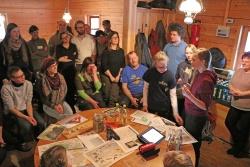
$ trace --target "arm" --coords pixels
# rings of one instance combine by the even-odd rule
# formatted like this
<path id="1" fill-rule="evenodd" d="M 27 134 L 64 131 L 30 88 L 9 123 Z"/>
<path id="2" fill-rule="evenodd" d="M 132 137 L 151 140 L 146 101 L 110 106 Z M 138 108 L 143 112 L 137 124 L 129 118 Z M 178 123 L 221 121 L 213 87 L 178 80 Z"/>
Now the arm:
<path id="1" fill-rule="evenodd" d="M 230 83 L 229 85 L 230 93 L 234 96 L 250 96 L 250 90 L 244 91 L 242 91 L 238 89 L 235 87 Z"/>
<path id="2" fill-rule="evenodd" d="M 198 107 L 203 110 L 207 110 L 205 103 L 194 96 L 186 85 L 185 85 L 182 87 L 183 95 L 191 101 Z"/>
<path id="3" fill-rule="evenodd" d="M 133 97 L 129 89 L 128 90 L 128 86 L 127 83 L 122 83 L 122 89 L 124 93 L 130 100 L 133 106 L 137 107 L 138 106 L 137 101 L 138 99 Z"/>
<path id="4" fill-rule="evenodd" d="M 148 91 L 149 83 L 145 81 L 144 80 L 143 94 L 143 110 L 147 112 L 148 112 L 148 98 L 147 100 L 148 96 Z"/>
<path id="5" fill-rule="evenodd" d="M 115 79 L 109 70 L 107 70 L 106 69 L 105 74 L 110 78 L 111 82 L 114 82 L 116 78 Z"/>
<path id="6" fill-rule="evenodd" d="M 176 87 L 175 87 L 171 89 L 170 90 L 170 97 L 173 113 L 173 115 L 176 121 L 179 125 L 183 125 L 183 121 L 178 112 L 177 98 L 176 93 Z"/>

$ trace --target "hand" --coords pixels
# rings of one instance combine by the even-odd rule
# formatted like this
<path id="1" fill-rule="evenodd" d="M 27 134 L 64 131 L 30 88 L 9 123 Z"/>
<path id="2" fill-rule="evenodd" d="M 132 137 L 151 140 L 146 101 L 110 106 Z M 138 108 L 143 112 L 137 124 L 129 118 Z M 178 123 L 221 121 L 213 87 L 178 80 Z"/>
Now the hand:
<path id="1" fill-rule="evenodd" d="M 177 84 L 183 84 L 183 82 L 181 78 L 180 77 L 177 81 Z"/>
<path id="2" fill-rule="evenodd" d="M 111 82 L 115 82 L 115 78 L 112 76 L 110 76 L 110 80 Z"/>
<path id="3" fill-rule="evenodd" d="M 120 75 L 119 75 L 115 77 L 115 81 L 113 82 L 119 83 L 120 77 Z"/>
<path id="4" fill-rule="evenodd" d="M 132 97 L 132 99 L 130 99 L 131 102 L 133 106 L 138 107 L 138 102 L 137 104 L 138 100 L 139 99 Z"/>
<path id="5" fill-rule="evenodd" d="M 178 125 L 182 126 L 183 124 L 183 120 L 178 113 L 174 113 L 174 117 L 175 119 L 178 124 Z"/>
<path id="6" fill-rule="evenodd" d="M 229 92 L 234 96 L 245 96 L 245 92 L 238 89 L 234 89 Z"/>
<path id="7" fill-rule="evenodd" d="M 94 106 L 92 107 L 96 109 L 101 107 L 98 106 L 98 102 L 94 100 L 91 102 L 91 105 Z"/>
<path id="8" fill-rule="evenodd" d="M 9 84 L 11 82 L 7 79 L 4 79 L 2 80 L 3 84 Z"/>
<path id="9" fill-rule="evenodd" d="M 96 65 L 92 64 L 94 65 L 91 65 L 92 73 L 95 74 L 97 73 L 97 69 Z"/>
<path id="10" fill-rule="evenodd" d="M 2 144 L 6 144 L 5 143 L 3 139 L 1 135 L 0 138 L 0 145 Z"/>
<path id="11" fill-rule="evenodd" d="M 187 87 L 186 83 L 185 85 L 183 85 L 181 89 L 182 89 L 182 92 L 183 96 L 187 97 L 187 96 L 191 95 L 190 89 L 188 85 Z"/>
<path id="12" fill-rule="evenodd" d="M 60 104 L 56 105 L 55 104 L 55 108 L 56 112 L 57 112 L 61 114 L 63 114 L 64 113 L 63 108 L 64 107 Z"/>
<path id="13" fill-rule="evenodd" d="M 28 122 L 34 126 L 38 125 L 37 124 L 37 122 L 34 117 L 28 116 L 27 119 Z"/>
<path id="14" fill-rule="evenodd" d="M 148 106 L 146 105 L 143 106 L 143 111 L 148 112 Z"/>

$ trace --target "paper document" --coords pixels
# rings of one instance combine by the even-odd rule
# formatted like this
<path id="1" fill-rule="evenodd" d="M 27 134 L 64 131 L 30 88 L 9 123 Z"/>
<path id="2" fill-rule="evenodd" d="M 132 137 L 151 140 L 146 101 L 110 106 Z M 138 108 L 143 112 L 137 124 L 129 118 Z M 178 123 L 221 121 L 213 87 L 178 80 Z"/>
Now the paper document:
<path id="1" fill-rule="evenodd" d="M 131 121 L 137 123 L 145 125 L 149 125 L 151 121 L 155 116 L 155 115 L 150 113 L 138 110 L 136 110 L 133 114 L 129 115 L 132 117 Z"/>
<path id="2" fill-rule="evenodd" d="M 67 117 L 62 120 L 58 122 L 59 124 L 65 126 L 63 127 L 69 128 L 73 127 L 79 124 L 88 120 L 88 119 L 78 114 L 74 114 L 74 115 Z"/>
<path id="3" fill-rule="evenodd" d="M 166 140 L 170 140 L 169 139 L 173 134 L 170 133 L 175 133 L 175 131 L 177 131 L 179 129 L 183 130 L 182 131 L 182 144 L 190 144 L 198 142 L 192 135 L 188 133 L 186 129 L 182 126 L 179 127 L 175 126 L 167 126 L 166 133 Z"/>
<path id="4" fill-rule="evenodd" d="M 99 146 L 104 143 L 105 143 L 105 142 L 99 134 L 93 134 L 89 135 L 79 135 L 77 136 L 81 141 L 88 149 L 89 150 L 91 150 Z"/>
<path id="5" fill-rule="evenodd" d="M 55 141 L 62 132 L 63 132 L 64 128 L 63 126 L 54 124 L 51 124 L 36 138 L 40 139 L 52 141 Z"/>
<path id="6" fill-rule="evenodd" d="M 95 167 L 108 167 L 112 165 L 114 163 L 118 161 L 128 155 L 130 155 L 125 152 L 124 152 L 122 148 L 113 140 L 109 141 L 108 141 L 100 146 L 92 150 L 85 153 L 85 157 L 94 164 Z"/>
<path id="7" fill-rule="evenodd" d="M 136 150 L 141 144 L 138 140 L 137 138 L 138 132 L 130 126 L 129 125 L 127 126 L 122 127 L 114 129 L 113 129 L 117 134 L 120 138 L 120 140 L 116 140 L 116 141 L 121 147 L 125 152 L 128 152 Z"/>

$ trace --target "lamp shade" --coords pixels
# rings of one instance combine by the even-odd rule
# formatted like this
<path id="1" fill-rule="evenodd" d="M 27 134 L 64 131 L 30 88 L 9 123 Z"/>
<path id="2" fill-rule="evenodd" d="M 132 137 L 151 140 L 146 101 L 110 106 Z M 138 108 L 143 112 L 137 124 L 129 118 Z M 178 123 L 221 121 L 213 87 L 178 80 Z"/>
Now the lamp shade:
<path id="1" fill-rule="evenodd" d="M 179 8 L 180 11 L 187 13 L 197 13 L 201 12 L 201 11 L 203 8 L 201 4 L 201 3 L 196 0 L 183 0 L 180 5 Z"/>
<path id="2" fill-rule="evenodd" d="M 64 19 L 66 23 L 69 23 L 72 18 L 69 12 L 67 11 L 65 11 L 62 18 L 63 18 L 63 21 Z"/>

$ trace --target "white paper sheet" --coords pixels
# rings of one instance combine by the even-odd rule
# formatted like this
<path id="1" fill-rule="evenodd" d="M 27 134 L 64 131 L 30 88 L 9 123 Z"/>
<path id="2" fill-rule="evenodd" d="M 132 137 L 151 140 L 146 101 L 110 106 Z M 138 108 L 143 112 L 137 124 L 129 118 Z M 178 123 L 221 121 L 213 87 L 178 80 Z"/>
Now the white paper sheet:
<path id="1" fill-rule="evenodd" d="M 74 114 L 74 115 L 67 117 L 62 120 L 58 122 L 61 126 L 62 125 L 67 128 L 70 128 L 75 126 L 88 120 L 88 119 L 78 114 Z"/>
<path id="2" fill-rule="evenodd" d="M 96 134 L 92 134 L 90 135 L 79 135 L 77 136 L 81 141 L 88 149 L 89 150 L 91 150 L 103 144 L 104 142 L 105 144 L 105 142 L 100 135 Z"/>

